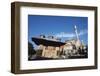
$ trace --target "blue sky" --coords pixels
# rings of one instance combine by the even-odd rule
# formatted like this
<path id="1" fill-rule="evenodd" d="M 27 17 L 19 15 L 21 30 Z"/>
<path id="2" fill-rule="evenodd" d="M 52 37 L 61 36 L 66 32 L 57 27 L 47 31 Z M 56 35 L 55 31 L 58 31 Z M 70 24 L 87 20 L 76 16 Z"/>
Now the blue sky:
<path id="1" fill-rule="evenodd" d="M 66 39 L 67 40 L 71 39 L 76 38 L 74 27 L 76 24 L 79 35 L 80 40 L 84 40 L 83 41 L 86 45 L 88 42 L 88 31 L 87 33 L 88 29 L 88 17 L 83 17 L 67 16 L 52 16 L 36 15 L 28 15 L 28 40 L 32 43 L 33 43 L 31 39 L 33 36 L 37 36 L 36 37 L 40 35 L 41 34 L 45 34 L 47 36 L 51 35 L 61 38 L 61 39 L 63 43 Z"/>

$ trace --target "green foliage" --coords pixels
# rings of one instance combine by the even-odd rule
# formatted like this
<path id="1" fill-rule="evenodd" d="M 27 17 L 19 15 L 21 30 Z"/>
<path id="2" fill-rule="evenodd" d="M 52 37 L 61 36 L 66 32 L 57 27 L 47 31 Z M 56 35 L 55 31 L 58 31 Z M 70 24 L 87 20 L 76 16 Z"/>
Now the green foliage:
<path id="1" fill-rule="evenodd" d="M 28 42 L 28 55 L 33 55 L 37 52 L 34 50 L 33 44 L 32 46 L 32 43 Z"/>

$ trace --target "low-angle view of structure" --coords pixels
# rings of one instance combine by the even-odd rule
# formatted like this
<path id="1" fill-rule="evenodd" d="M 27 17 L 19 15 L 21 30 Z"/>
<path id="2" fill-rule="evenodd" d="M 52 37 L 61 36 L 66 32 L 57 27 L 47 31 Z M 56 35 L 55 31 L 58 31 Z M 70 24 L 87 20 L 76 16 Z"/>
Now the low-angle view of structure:
<path id="1" fill-rule="evenodd" d="M 67 59 L 82 58 L 86 58 L 88 57 L 87 52 L 88 50 L 87 49 L 88 47 L 83 43 L 84 42 L 80 40 L 78 35 L 77 28 L 75 25 L 74 27 L 75 31 L 74 29 L 76 35 L 75 39 L 65 40 L 65 42 L 62 42 L 60 38 L 57 38 L 53 36 L 50 36 L 46 37 L 45 35 L 41 35 L 38 37 L 32 37 L 32 40 L 37 46 L 36 52 L 35 56 L 31 56 L 29 59 L 31 60 L 38 59 L 42 60 L 40 59 Z"/>

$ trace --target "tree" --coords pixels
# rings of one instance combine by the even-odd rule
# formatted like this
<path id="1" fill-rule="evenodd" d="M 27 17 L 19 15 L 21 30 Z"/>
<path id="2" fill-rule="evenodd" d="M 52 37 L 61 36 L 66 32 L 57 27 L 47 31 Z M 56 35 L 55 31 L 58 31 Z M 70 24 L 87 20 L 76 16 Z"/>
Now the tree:
<path id="1" fill-rule="evenodd" d="M 31 56 L 29 55 L 33 55 L 37 52 L 34 50 L 33 44 L 32 46 L 32 43 L 28 42 L 28 55 Z"/>

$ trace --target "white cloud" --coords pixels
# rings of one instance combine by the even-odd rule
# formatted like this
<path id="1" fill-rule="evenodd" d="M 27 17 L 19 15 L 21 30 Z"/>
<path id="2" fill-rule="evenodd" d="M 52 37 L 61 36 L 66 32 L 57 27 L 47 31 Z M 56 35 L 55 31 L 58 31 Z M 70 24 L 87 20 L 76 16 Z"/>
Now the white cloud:
<path id="1" fill-rule="evenodd" d="M 79 32 L 79 36 L 82 35 L 86 34 L 87 32 L 86 28 L 85 30 L 83 30 Z"/>
<path id="2" fill-rule="evenodd" d="M 63 32 L 56 34 L 55 37 L 62 38 L 66 37 L 69 38 L 75 37 L 77 35 L 74 33 L 70 33 Z M 87 30 L 86 29 L 81 31 L 77 34 L 80 36 L 83 35 L 87 33 Z"/>

